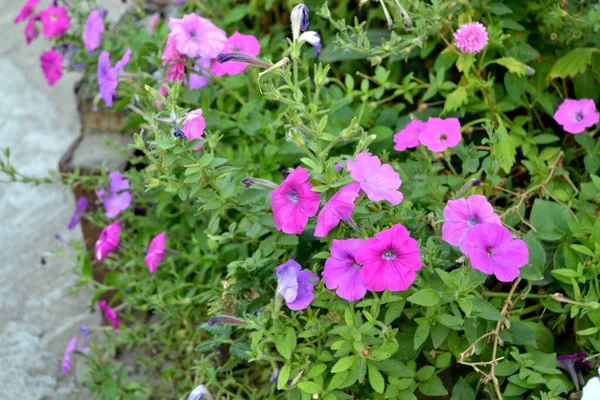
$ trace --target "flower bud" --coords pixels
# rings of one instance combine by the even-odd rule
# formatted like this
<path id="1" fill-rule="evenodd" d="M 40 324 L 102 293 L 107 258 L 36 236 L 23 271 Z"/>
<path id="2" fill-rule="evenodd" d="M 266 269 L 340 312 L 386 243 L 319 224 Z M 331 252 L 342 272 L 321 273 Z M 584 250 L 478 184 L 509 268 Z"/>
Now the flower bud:
<path id="1" fill-rule="evenodd" d="M 292 11 L 290 19 L 291 19 L 291 26 L 293 38 L 294 41 L 299 39 L 301 30 L 302 32 L 306 31 L 309 25 L 309 12 L 308 8 L 305 4 L 301 3 L 294 7 Z"/>
<path id="2" fill-rule="evenodd" d="M 199 385 L 191 392 L 187 400 L 212 400 L 212 398 L 204 385 Z"/>
<path id="3" fill-rule="evenodd" d="M 230 61 L 245 63 L 250 65 L 254 65 L 266 69 L 270 67 L 269 64 L 257 58 L 241 52 L 231 52 L 229 53 L 221 53 L 217 56 L 216 60 L 220 63 L 224 63 Z"/>

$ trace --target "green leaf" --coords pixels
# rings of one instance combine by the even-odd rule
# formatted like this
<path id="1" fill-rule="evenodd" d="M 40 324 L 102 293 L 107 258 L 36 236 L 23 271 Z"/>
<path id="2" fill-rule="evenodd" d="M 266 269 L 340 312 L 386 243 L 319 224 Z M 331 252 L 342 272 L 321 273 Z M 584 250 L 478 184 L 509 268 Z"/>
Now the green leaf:
<path id="1" fill-rule="evenodd" d="M 308 394 L 319 394 L 322 390 L 322 386 L 320 383 L 308 381 L 309 382 L 302 382 L 298 383 L 298 387 L 304 392 Z"/>
<path id="2" fill-rule="evenodd" d="M 341 372 L 349 369 L 353 364 L 356 358 L 356 354 L 351 356 L 344 357 L 340 359 L 336 362 L 336 364 L 332 367 L 331 372 L 334 373 Z"/>
<path id="3" fill-rule="evenodd" d="M 498 133 L 502 134 L 502 138 L 498 143 L 495 148 L 496 154 L 500 163 L 501 168 L 503 169 L 505 173 L 509 174 L 515 162 L 516 153 L 516 149 L 511 137 L 508 134 L 504 126 L 500 122 L 500 128 L 498 129 Z"/>
<path id="4" fill-rule="evenodd" d="M 427 396 L 444 396 L 448 394 L 448 392 L 445 387 L 442 381 L 437 374 L 430 377 L 431 378 L 424 382 L 419 386 L 419 391 L 423 394 Z"/>
<path id="5" fill-rule="evenodd" d="M 591 63 L 593 54 L 600 51 L 600 49 L 594 48 L 578 48 L 571 51 L 556 61 L 547 77 L 548 82 L 556 78 L 561 78 L 574 77 L 585 72 Z"/>
<path id="6" fill-rule="evenodd" d="M 408 301 L 415 304 L 428 307 L 436 305 L 439 303 L 440 297 L 439 293 L 432 289 L 424 289 L 415 293 L 407 298 Z"/>
<path id="7" fill-rule="evenodd" d="M 508 361 L 504 360 L 499 363 L 496 367 L 495 372 L 496 376 L 508 376 L 512 375 L 517 371 L 518 371 L 520 367 L 519 363 L 512 361 Z"/>
<path id="8" fill-rule="evenodd" d="M 277 389 L 282 390 L 286 388 L 288 383 L 289 378 L 291 373 L 291 369 L 290 365 L 286 363 L 282 368 L 279 373 L 277 384 Z"/>
<path id="9" fill-rule="evenodd" d="M 468 97 L 467 91 L 465 87 L 459 87 L 456 89 L 446 97 L 446 100 L 444 106 L 444 113 L 452 111 L 457 110 L 465 104 L 467 103 Z"/>
<path id="10" fill-rule="evenodd" d="M 473 314 L 478 315 L 487 320 L 498 321 L 504 321 L 505 318 L 502 315 L 498 310 L 485 300 L 477 298 L 473 298 L 472 301 L 473 310 Z"/>
<path id="11" fill-rule="evenodd" d="M 494 62 L 507 68 L 510 72 L 520 76 L 527 76 L 528 70 L 525 64 L 512 57 L 503 57 L 493 61 Z"/>
<path id="12" fill-rule="evenodd" d="M 405 301 L 403 299 L 402 301 L 398 301 L 392 304 L 387 310 L 385 315 L 384 322 L 387 325 L 389 325 L 401 315 L 403 310 L 404 310 L 405 305 Z"/>
<path id="13" fill-rule="evenodd" d="M 531 224 L 535 227 L 537 231 L 535 235 L 538 239 L 549 241 L 557 241 L 564 237 L 568 231 L 568 221 L 570 217 L 568 211 L 557 203 L 539 199 L 535 199 L 530 218 Z"/>
<path id="14" fill-rule="evenodd" d="M 368 363 L 368 378 L 371 385 L 374 390 L 378 393 L 383 393 L 385 388 L 385 383 L 384 379 L 382 375 L 375 365 L 371 363 Z"/>
<path id="15" fill-rule="evenodd" d="M 327 387 L 327 391 L 331 391 L 340 387 L 345 381 L 349 374 L 349 371 L 345 371 L 334 374 L 328 386 Z"/>
<path id="16" fill-rule="evenodd" d="M 416 350 L 426 341 L 429 336 L 430 331 L 431 327 L 429 323 L 425 323 L 427 324 L 420 325 L 417 327 L 414 338 L 414 349 Z"/>
<path id="17" fill-rule="evenodd" d="M 504 15 L 513 13 L 512 9 L 501 3 L 494 3 L 490 5 L 489 10 L 492 14 L 499 15 Z"/>
<path id="18" fill-rule="evenodd" d="M 279 335 L 275 344 L 278 352 L 286 359 L 290 359 L 296 347 L 296 333 L 294 328 L 289 327 L 284 330 L 284 335 Z"/>
<path id="19" fill-rule="evenodd" d="M 583 336 L 592 335 L 596 333 L 600 330 L 600 327 L 589 327 L 591 328 L 584 329 L 576 332 L 578 335 Z"/>
<path id="20" fill-rule="evenodd" d="M 458 70 L 463 73 L 467 73 L 473 66 L 475 61 L 475 57 L 473 54 L 469 53 L 465 53 L 461 52 L 458 57 L 456 64 Z"/>
<path id="21" fill-rule="evenodd" d="M 475 392 L 471 386 L 461 377 L 458 381 L 454 386 L 452 394 L 451 400 L 476 400 L 476 396 Z"/>
<path id="22" fill-rule="evenodd" d="M 306 377 L 310 379 L 313 379 L 319 376 L 323 375 L 323 374 L 327 369 L 327 365 L 323 364 L 313 364 L 310 368 L 309 372 L 307 373 Z"/>

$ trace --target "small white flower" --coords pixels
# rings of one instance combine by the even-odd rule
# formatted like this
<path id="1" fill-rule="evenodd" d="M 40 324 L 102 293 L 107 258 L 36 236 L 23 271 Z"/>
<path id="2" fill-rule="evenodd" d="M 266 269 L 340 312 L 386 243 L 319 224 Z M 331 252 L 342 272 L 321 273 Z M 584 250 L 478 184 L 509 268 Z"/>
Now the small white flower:
<path id="1" fill-rule="evenodd" d="M 188 400 L 212 400 L 212 398 L 204 385 L 199 385 L 191 392 L 188 398 Z"/>
<path id="2" fill-rule="evenodd" d="M 314 31 L 307 31 L 303 33 L 302 33 L 299 38 L 299 43 L 308 43 L 312 45 L 315 49 L 315 55 L 319 57 L 321 50 L 321 39 L 319 33 L 318 33 Z"/>
<path id="3" fill-rule="evenodd" d="M 600 378 L 597 376 L 590 379 L 586 384 L 583 389 L 582 396 L 581 400 L 600 400 Z M 600 374 L 600 369 L 598 370 L 599 374 Z"/>
<path id="4" fill-rule="evenodd" d="M 308 28 L 309 22 L 308 9 L 306 5 L 301 3 L 294 7 L 291 13 L 291 24 L 293 40 L 298 40 L 301 31 L 304 32 Z"/>

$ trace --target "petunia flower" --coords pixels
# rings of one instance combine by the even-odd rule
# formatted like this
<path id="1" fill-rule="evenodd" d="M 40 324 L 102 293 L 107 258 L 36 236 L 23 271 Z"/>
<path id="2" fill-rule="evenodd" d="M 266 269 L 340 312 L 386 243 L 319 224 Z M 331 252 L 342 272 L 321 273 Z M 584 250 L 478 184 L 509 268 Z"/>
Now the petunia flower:
<path id="1" fill-rule="evenodd" d="M 65 43 L 58 46 L 57 49 L 60 52 L 64 59 L 68 61 L 68 67 L 76 71 L 81 72 L 85 68 L 85 64 L 81 63 L 75 63 L 73 56 L 79 49 L 70 43 Z"/>
<path id="2" fill-rule="evenodd" d="M 586 128 L 593 126 L 599 122 L 600 115 L 596 110 L 594 100 L 590 99 L 583 99 L 577 100 L 569 99 L 565 99 L 558 109 L 554 116 L 555 121 L 562 126 L 565 131 L 572 134 L 576 134 L 584 132 Z"/>
<path id="3" fill-rule="evenodd" d="M 105 227 L 101 232 L 98 240 L 95 245 L 95 256 L 98 261 L 102 261 L 108 254 L 116 250 L 118 246 L 120 241 L 120 237 L 121 229 L 120 220 L 118 220 Z"/>
<path id="4" fill-rule="evenodd" d="M 210 79 L 208 72 L 210 68 L 211 64 L 211 59 L 207 58 L 198 58 L 192 70 L 200 73 L 190 72 L 189 81 L 189 89 L 192 90 L 200 89 L 209 83 Z"/>
<path id="5" fill-rule="evenodd" d="M 569 375 L 575 386 L 577 391 L 581 390 L 580 377 L 579 373 L 583 371 L 591 370 L 593 368 L 593 364 L 590 362 L 585 360 L 587 354 L 585 351 L 580 353 L 571 354 L 569 355 L 557 356 L 557 361 L 561 364 L 557 367 L 569 373 Z"/>
<path id="6" fill-rule="evenodd" d="M 88 17 L 84 28 L 83 37 L 83 41 L 88 53 L 89 54 L 93 53 L 100 45 L 103 33 L 105 29 L 104 22 L 101 14 L 99 10 L 95 9 L 90 12 Z"/>
<path id="7" fill-rule="evenodd" d="M 444 210 L 444 216 L 445 222 L 442 227 L 442 240 L 454 246 L 460 246 L 469 230 L 474 226 L 478 224 L 490 223 L 495 224 L 501 224 L 500 218 L 495 214 L 492 206 L 483 195 L 472 195 L 465 199 L 449 200 Z"/>
<path id="8" fill-rule="evenodd" d="M 43 33 L 48 38 L 57 37 L 61 36 L 69 29 L 70 19 L 65 8 L 61 6 L 50 5 L 49 7 L 39 12 L 39 15 L 42 23 Z"/>
<path id="9" fill-rule="evenodd" d="M 38 18 L 34 16 L 29 19 L 24 30 L 24 31 L 26 37 L 26 41 L 28 45 L 35 39 L 38 37 L 40 32 L 36 23 L 38 20 Z"/>
<path id="10" fill-rule="evenodd" d="M 185 60 L 184 56 L 180 54 L 177 50 L 175 41 L 172 37 L 168 37 L 165 49 L 161 57 L 163 67 L 168 66 L 166 77 L 169 82 L 179 82 L 183 80 L 184 73 L 185 69 Z"/>
<path id="11" fill-rule="evenodd" d="M 197 109 L 191 111 L 186 114 L 187 115 L 185 123 L 184 122 L 183 132 L 189 141 L 196 139 L 202 139 L 203 137 L 204 130 L 206 127 L 206 123 L 202 114 L 202 109 Z M 198 150 L 204 147 L 201 143 L 193 149 Z"/>
<path id="12" fill-rule="evenodd" d="M 194 13 L 183 16 L 181 19 L 174 18 L 170 18 L 168 26 L 170 30 L 169 38 L 170 36 L 175 42 L 177 50 L 182 54 L 193 58 L 198 57 L 215 58 L 223 49 L 227 40 L 227 37 L 224 31 L 216 26 L 208 19 L 201 17 Z"/>
<path id="13" fill-rule="evenodd" d="M 75 335 L 70 341 L 67 346 L 64 353 L 63 360 L 61 364 L 61 371 L 66 375 L 71 370 L 72 366 L 72 361 L 71 357 L 73 352 L 75 352 L 78 339 Z"/>
<path id="14" fill-rule="evenodd" d="M 407 229 L 402 224 L 396 224 L 392 228 L 381 231 L 373 238 L 368 239 L 364 245 L 356 251 L 354 256 L 357 262 L 362 265 L 361 273 L 367 289 L 374 291 L 382 291 L 386 289 L 393 291 L 404 291 L 413 283 L 416 277 L 415 271 L 420 270 L 422 266 L 418 244 L 416 240 L 410 237 Z"/>
<path id="15" fill-rule="evenodd" d="M 425 123 L 419 120 L 413 120 L 408 124 L 400 131 L 395 134 L 393 139 L 396 144 L 394 147 L 394 149 L 400 152 L 405 150 L 408 148 L 413 148 L 417 147 L 421 143 L 419 138 L 421 133 L 424 129 L 426 125 Z"/>
<path id="16" fill-rule="evenodd" d="M 461 251 L 470 258 L 472 267 L 486 274 L 494 274 L 499 281 L 504 282 L 510 282 L 516 279 L 519 275 L 519 269 L 527 264 L 529 255 L 527 244 L 522 240 L 513 240 L 511 233 L 507 228 L 501 225 L 492 223 L 487 223 L 483 224 L 478 224 L 469 229 L 460 247 Z"/>
<path id="17" fill-rule="evenodd" d="M 318 210 L 320 202 L 320 197 L 318 193 L 312 192 L 312 187 L 308 180 L 310 176 L 308 172 L 302 167 L 298 167 L 291 173 L 286 178 L 270 195 L 274 217 L 274 222 L 277 230 L 289 234 L 301 234 L 306 226 L 308 219 L 316 214 Z"/>
<path id="18" fill-rule="evenodd" d="M 294 260 L 289 260 L 276 268 L 276 273 L 278 280 L 278 292 L 286 302 L 286 305 L 292 310 L 302 310 L 307 308 L 314 298 L 314 285 L 319 282 L 319 278 L 311 272 L 307 270 L 302 270 L 302 267 Z"/>
<path id="19" fill-rule="evenodd" d="M 355 207 L 354 202 L 359 195 L 360 189 L 360 184 L 356 182 L 342 188 L 336 193 L 332 197 L 321 210 L 317 218 L 317 222 L 314 234 L 317 237 L 326 237 L 330 230 L 336 227 L 341 222 L 339 221 L 349 219 Z"/>
<path id="20" fill-rule="evenodd" d="M 112 107 L 113 98 L 116 92 L 118 84 L 118 77 L 123 71 L 123 70 L 128 63 L 131 55 L 131 49 L 127 49 L 121 60 L 116 63 L 113 68 L 110 61 L 110 54 L 106 51 L 102 51 L 98 60 L 98 66 L 97 73 L 101 96 L 108 108 Z"/>
<path id="21" fill-rule="evenodd" d="M 35 8 L 38 4 L 38 0 L 28 0 L 24 5 L 23 7 L 17 16 L 14 21 L 15 25 L 27 19 L 32 15 Z"/>
<path id="22" fill-rule="evenodd" d="M 86 197 L 82 196 L 77 200 L 75 208 L 71 219 L 68 225 L 68 229 L 71 230 L 79 223 L 88 206 L 88 201 Z"/>
<path id="23" fill-rule="evenodd" d="M 160 13 L 153 13 L 149 19 L 149 23 L 147 29 L 147 31 L 149 35 L 153 35 L 161 19 Z"/>
<path id="24" fill-rule="evenodd" d="M 62 76 L 62 68 L 63 58 L 61 54 L 55 50 L 49 50 L 41 55 L 40 59 L 41 67 L 45 76 L 48 85 L 52 86 L 60 80 Z"/>
<path id="25" fill-rule="evenodd" d="M 472 22 L 460 26 L 454 34 L 455 43 L 458 49 L 463 52 L 475 54 L 479 53 L 487 44 L 488 40 L 488 34 L 484 25 L 478 22 Z"/>
<path id="26" fill-rule="evenodd" d="M 247 325 L 247 322 L 235 317 L 224 315 L 222 316 L 217 316 L 210 318 L 208 322 L 207 323 L 208 326 L 223 325 L 241 325 L 239 326 Z"/>
<path id="27" fill-rule="evenodd" d="M 449 147 L 454 147 L 461 141 L 460 124 L 459 120 L 455 118 L 442 119 L 438 118 L 429 118 L 424 128 L 419 136 L 421 143 L 427 147 L 430 151 L 437 152 L 442 152 Z"/>
<path id="28" fill-rule="evenodd" d="M 164 96 L 166 99 L 168 92 L 167 94 L 167 89 L 166 85 L 162 84 L 158 91 L 162 96 Z M 162 103 L 161 101 L 157 99 L 155 102 L 156 107 L 160 110 L 162 110 Z"/>
<path id="29" fill-rule="evenodd" d="M 96 191 L 97 196 L 103 203 L 105 210 L 105 216 L 108 218 L 114 218 L 121 212 L 127 209 L 131 204 L 131 195 L 129 191 L 130 188 L 128 179 L 121 173 L 117 171 L 109 173 L 109 183 L 108 194 L 104 187 Z"/>
<path id="30" fill-rule="evenodd" d="M 588 381 L 583 388 L 581 400 L 596 400 L 600 399 L 600 379 L 597 375 Z M 600 368 L 598 372 L 600 375 Z"/>
<path id="31" fill-rule="evenodd" d="M 89 328 L 84 324 L 82 324 L 80 328 L 80 332 L 81 336 L 85 339 L 84 343 L 79 349 L 79 351 L 83 353 L 87 353 L 89 349 L 92 338 L 92 334 Z"/>
<path id="32" fill-rule="evenodd" d="M 403 194 L 397 190 L 402 184 L 399 174 L 388 164 L 381 164 L 379 157 L 371 155 L 371 153 L 360 153 L 355 157 L 355 161 L 350 160 L 346 161 L 348 171 L 353 180 L 360 183 L 361 188 L 367 195 L 370 200 L 375 201 L 381 201 L 386 200 L 393 205 L 397 205 L 401 203 L 403 198 Z"/>
<path id="33" fill-rule="evenodd" d="M 315 56 L 319 56 L 321 52 L 322 47 L 321 44 L 321 39 L 319 33 L 314 31 L 307 31 L 303 33 L 302 33 L 298 39 L 299 43 L 307 43 L 313 46 L 315 50 Z"/>
<path id="34" fill-rule="evenodd" d="M 211 398 L 209 392 L 204 385 L 200 385 L 193 389 L 193 390 L 190 394 L 187 400 L 210 400 Z M 182 3 L 184 1 L 178 1 L 178 3 Z M 209 395 L 206 398 L 205 395 Z"/>
<path id="35" fill-rule="evenodd" d="M 301 3 L 294 7 L 291 13 L 290 19 L 291 23 L 292 36 L 294 41 L 299 39 L 300 35 L 300 32 L 304 32 L 308 29 L 309 23 L 309 9 L 305 4 Z"/>
<path id="36" fill-rule="evenodd" d="M 114 310 L 111 306 L 109 306 L 105 300 L 100 300 L 98 303 L 99 307 L 102 309 L 104 316 L 112 325 L 114 330 L 119 330 L 120 324 L 120 322 L 115 311 Z"/>
<path id="37" fill-rule="evenodd" d="M 227 40 L 222 51 L 219 55 L 229 52 L 240 52 L 252 57 L 256 57 L 260 51 L 260 45 L 257 38 L 255 36 L 242 34 L 236 31 Z M 249 64 L 242 62 L 231 61 L 223 62 L 220 61 L 216 63 L 213 63 L 210 70 L 213 75 L 218 76 L 222 76 L 226 74 L 231 75 L 236 75 L 242 73 Z"/>
<path id="38" fill-rule="evenodd" d="M 367 291 L 361 271 L 361 265 L 356 261 L 355 256 L 356 252 L 365 244 L 365 241 L 360 239 L 349 239 L 345 240 L 333 240 L 331 251 L 331 255 L 325 262 L 325 267 L 322 275 L 327 289 L 332 290 L 337 289 L 336 294 L 342 298 L 352 302 L 360 299 L 364 297 Z"/>
<path id="39" fill-rule="evenodd" d="M 145 257 L 145 262 L 151 274 L 153 274 L 156 272 L 158 265 L 163 259 L 166 241 L 166 232 L 162 232 L 151 240 L 148 251 Z"/>

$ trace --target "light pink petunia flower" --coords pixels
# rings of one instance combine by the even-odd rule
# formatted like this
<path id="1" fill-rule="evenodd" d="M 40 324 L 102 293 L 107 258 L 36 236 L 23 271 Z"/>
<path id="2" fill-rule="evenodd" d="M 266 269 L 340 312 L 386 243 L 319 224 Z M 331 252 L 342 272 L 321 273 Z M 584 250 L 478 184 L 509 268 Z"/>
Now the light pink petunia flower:
<path id="1" fill-rule="evenodd" d="M 114 330 L 119 330 L 120 324 L 120 322 L 115 311 L 114 310 L 111 306 L 109 306 L 105 300 L 100 300 L 98 303 L 99 307 L 102 309 L 104 316 L 112 325 Z"/>
<path id="2" fill-rule="evenodd" d="M 116 89 L 118 85 L 118 78 L 129 61 L 131 53 L 131 49 L 127 49 L 127 50 L 121 59 L 112 67 L 110 60 L 110 54 L 106 51 L 102 51 L 99 57 L 98 62 L 97 74 L 101 97 L 104 101 L 107 107 L 112 107 L 113 98 L 116 92 Z"/>
<path id="3" fill-rule="evenodd" d="M 101 232 L 98 240 L 95 245 L 95 257 L 99 262 L 106 258 L 108 254 L 116 250 L 119 244 L 120 240 L 121 227 L 120 220 L 118 220 L 105 227 Z"/>
<path id="4" fill-rule="evenodd" d="M 409 148 L 413 148 L 418 146 L 420 142 L 419 137 L 421 133 L 424 129 L 426 125 L 425 123 L 419 120 L 414 120 L 407 124 L 402 130 L 395 134 L 393 139 L 396 144 L 394 147 L 394 149 L 401 152 Z"/>
<path id="5" fill-rule="evenodd" d="M 166 77 L 169 82 L 178 82 L 183 81 L 185 66 L 186 65 L 184 56 L 180 54 L 177 50 L 175 42 L 172 37 L 168 37 L 165 49 L 161 57 L 163 67 L 168 66 Z"/>
<path id="6" fill-rule="evenodd" d="M 310 271 L 302 269 L 301 265 L 291 259 L 276 268 L 276 273 L 278 280 L 278 292 L 284 299 L 288 308 L 296 311 L 306 309 L 315 297 L 313 292 L 315 284 L 319 283 L 319 278 Z"/>
<path id="7" fill-rule="evenodd" d="M 26 40 L 28 45 L 35 39 L 38 37 L 40 32 L 38 27 L 35 23 L 39 20 L 35 17 L 31 17 L 28 21 L 24 30 L 25 36 L 26 36 Z"/>
<path id="8" fill-rule="evenodd" d="M 41 55 L 40 60 L 42 70 L 48 83 L 48 85 L 52 86 L 60 80 L 62 76 L 62 67 L 63 59 L 62 55 L 58 52 L 54 50 L 49 50 Z"/>
<path id="9" fill-rule="evenodd" d="M 475 54 L 479 53 L 487 44 L 488 40 L 488 36 L 486 28 L 484 25 L 478 22 L 472 22 L 460 26 L 454 34 L 455 44 L 460 51 Z"/>
<path id="10" fill-rule="evenodd" d="M 117 171 L 109 173 L 109 188 L 107 194 L 105 188 L 102 188 L 96 191 L 97 196 L 103 203 L 105 210 L 105 216 L 108 218 L 114 218 L 121 212 L 127 209 L 131 204 L 132 197 L 131 199 L 129 180 L 121 173 Z"/>
<path id="11" fill-rule="evenodd" d="M 312 185 L 308 182 L 310 175 L 303 167 L 297 167 L 270 195 L 274 217 L 274 222 L 277 230 L 289 234 L 301 234 L 306 226 L 308 219 L 316 214 L 318 210 L 320 202 L 320 197 L 318 193 L 312 192 Z"/>
<path id="12" fill-rule="evenodd" d="M 461 141 L 460 124 L 459 120 L 455 118 L 442 119 L 438 118 L 429 118 L 424 128 L 419 137 L 422 144 L 426 146 L 431 152 L 442 152 L 449 147 L 454 147 Z"/>
<path id="13" fill-rule="evenodd" d="M 15 18 L 14 23 L 17 24 L 27 19 L 32 15 L 35 8 L 38 4 L 38 0 L 28 0 L 24 5 L 17 17 Z"/>
<path id="14" fill-rule="evenodd" d="M 356 261 L 355 256 L 356 252 L 365 244 L 365 241 L 360 239 L 348 239 L 346 240 L 333 240 L 331 251 L 331 255 L 325 262 L 325 267 L 322 275 L 327 289 L 332 290 L 337 289 L 336 292 L 338 296 L 349 301 L 355 301 L 364 297 L 367 291 L 363 277 L 361 273 L 361 265 Z"/>
<path id="15" fill-rule="evenodd" d="M 564 130 L 572 134 L 576 134 L 584 132 L 586 128 L 596 125 L 599 121 L 600 116 L 596 109 L 595 102 L 591 99 L 583 99 L 577 100 L 569 99 L 565 99 L 558 109 L 554 116 L 555 121 L 559 124 L 562 125 Z"/>
<path id="16" fill-rule="evenodd" d="M 401 203 L 403 198 L 403 194 L 397 190 L 402 184 L 399 174 L 388 164 L 381 164 L 379 157 L 371 155 L 371 153 L 360 153 L 355 157 L 355 161 L 350 160 L 346 161 L 348 171 L 353 180 L 360 183 L 361 188 L 367 195 L 370 200 L 375 201 L 381 201 L 386 200 L 393 205 L 397 205 Z"/>
<path id="17" fill-rule="evenodd" d="M 44 34 L 47 38 L 60 37 L 68 30 L 70 22 L 70 18 L 67 13 L 67 11 L 64 7 L 52 5 L 41 11 L 39 14 L 42 24 Z"/>
<path id="18" fill-rule="evenodd" d="M 223 49 L 227 40 L 226 33 L 215 25 L 208 19 L 201 17 L 194 13 L 183 16 L 181 19 L 174 18 L 170 18 L 168 26 L 170 30 L 169 36 L 174 39 L 178 52 L 189 57 L 196 57 L 215 58 Z"/>
<path id="19" fill-rule="evenodd" d="M 472 195 L 465 199 L 449 200 L 444 210 L 444 216 L 445 222 L 442 227 L 442 240 L 454 246 L 460 246 L 469 230 L 477 224 L 501 224 L 500 218 L 495 214 L 492 206 L 483 195 Z"/>
<path id="20" fill-rule="evenodd" d="M 208 72 L 210 69 L 211 63 L 211 59 L 207 58 L 198 58 L 192 70 L 200 73 L 191 72 L 189 78 L 189 89 L 192 90 L 200 89 L 209 83 L 210 79 Z"/>
<path id="21" fill-rule="evenodd" d="M 393 291 L 404 291 L 413 283 L 416 277 L 415 271 L 420 270 L 422 266 L 418 244 L 416 240 L 410 237 L 407 229 L 402 224 L 396 224 L 391 228 L 380 232 L 373 238 L 368 239 L 364 246 L 358 249 L 355 254 L 356 261 L 363 266 L 361 270 L 367 290 L 380 291 L 387 289 Z"/>
<path id="22" fill-rule="evenodd" d="M 255 36 L 242 34 L 236 31 L 228 38 L 222 51 L 225 52 L 239 51 L 254 57 L 258 55 L 260 51 L 260 45 L 257 38 Z M 249 64 L 233 61 L 229 61 L 224 63 L 213 63 L 211 69 L 211 73 L 216 76 L 221 76 L 226 74 L 231 75 L 241 74 Z"/>
<path id="23" fill-rule="evenodd" d="M 324 206 L 321 210 L 317 218 L 317 222 L 314 234 L 317 237 L 326 237 L 330 230 L 336 227 L 341 222 L 339 221 L 349 219 L 355 207 L 354 202 L 359 195 L 360 189 L 360 184 L 356 182 L 344 187 L 337 192 L 332 197 Z"/>
<path id="24" fill-rule="evenodd" d="M 160 13 L 156 13 L 152 14 L 149 20 L 149 24 L 147 30 L 147 31 L 149 35 L 153 35 L 161 19 Z"/>
<path id="25" fill-rule="evenodd" d="M 486 274 L 494 274 L 499 281 L 504 282 L 510 282 L 516 279 L 520 273 L 519 269 L 527 264 L 529 254 L 527 244 L 522 240 L 513 240 L 511 233 L 506 227 L 498 224 L 478 224 L 468 231 L 463 242 L 460 247 L 461 251 L 470 258 L 472 267 Z"/>
<path id="26" fill-rule="evenodd" d="M 75 335 L 70 341 L 66 347 L 62 363 L 61 364 L 61 371 L 66 375 L 71 370 L 72 366 L 72 361 L 71 357 L 73 352 L 75 352 L 78 339 Z"/>
<path id="27" fill-rule="evenodd" d="M 206 123 L 204 118 L 202 115 L 202 109 L 197 109 L 191 111 L 187 113 L 187 117 L 182 130 L 185 135 L 189 141 L 196 139 L 202 139 L 203 137 L 204 130 L 206 127 Z M 198 150 L 204 147 L 201 143 L 193 149 Z"/>
<path id="28" fill-rule="evenodd" d="M 88 17 L 84 28 L 83 37 L 83 41 L 88 53 L 89 54 L 93 53 L 100 45 L 103 33 L 105 29 L 104 22 L 101 14 L 99 10 L 95 9 L 91 11 Z"/>
<path id="29" fill-rule="evenodd" d="M 163 259 L 166 241 L 166 232 L 162 232 L 153 238 L 150 243 L 148 251 L 145 257 L 145 262 L 151 274 L 153 274 L 156 272 L 158 265 Z"/>

